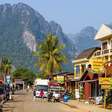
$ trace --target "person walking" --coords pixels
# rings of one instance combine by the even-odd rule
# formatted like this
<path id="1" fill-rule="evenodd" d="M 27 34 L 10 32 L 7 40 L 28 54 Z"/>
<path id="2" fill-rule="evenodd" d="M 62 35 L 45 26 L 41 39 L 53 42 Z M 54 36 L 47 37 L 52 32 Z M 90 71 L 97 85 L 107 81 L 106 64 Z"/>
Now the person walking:
<path id="1" fill-rule="evenodd" d="M 35 101 L 36 97 L 36 89 L 34 87 L 33 94 L 33 101 Z"/>
<path id="2" fill-rule="evenodd" d="M 48 102 L 52 102 L 53 95 L 53 91 L 49 91 L 48 96 Z"/>
<path id="3" fill-rule="evenodd" d="M 41 99 L 41 102 L 44 98 L 44 90 L 43 89 L 40 91 L 40 95 L 39 95 Z"/>
<path id="4" fill-rule="evenodd" d="M 29 92 L 30 87 L 31 86 L 27 85 L 27 90 L 26 88 L 27 92 Z"/>

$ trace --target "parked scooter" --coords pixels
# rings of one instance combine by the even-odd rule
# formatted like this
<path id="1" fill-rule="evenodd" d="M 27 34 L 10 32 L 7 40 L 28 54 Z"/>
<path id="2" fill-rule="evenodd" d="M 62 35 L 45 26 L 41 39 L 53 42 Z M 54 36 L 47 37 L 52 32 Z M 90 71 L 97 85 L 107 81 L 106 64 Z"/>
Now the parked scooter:
<path id="1" fill-rule="evenodd" d="M 53 102 L 60 102 L 60 93 L 56 91 L 56 93 L 54 90 L 53 95 Z"/>
<path id="2" fill-rule="evenodd" d="M 51 90 L 48 94 L 48 102 L 52 102 L 53 96 L 53 92 Z"/>

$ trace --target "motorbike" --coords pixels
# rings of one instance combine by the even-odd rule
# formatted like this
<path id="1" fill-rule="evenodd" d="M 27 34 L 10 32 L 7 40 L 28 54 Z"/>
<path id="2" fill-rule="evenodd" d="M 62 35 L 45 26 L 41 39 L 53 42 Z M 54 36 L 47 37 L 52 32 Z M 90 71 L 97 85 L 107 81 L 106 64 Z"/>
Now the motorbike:
<path id="1" fill-rule="evenodd" d="M 58 92 L 54 92 L 53 95 L 53 102 L 60 102 L 60 93 Z"/>
<path id="2" fill-rule="evenodd" d="M 48 102 L 52 102 L 53 97 L 53 93 L 51 92 L 52 93 L 48 93 Z"/>

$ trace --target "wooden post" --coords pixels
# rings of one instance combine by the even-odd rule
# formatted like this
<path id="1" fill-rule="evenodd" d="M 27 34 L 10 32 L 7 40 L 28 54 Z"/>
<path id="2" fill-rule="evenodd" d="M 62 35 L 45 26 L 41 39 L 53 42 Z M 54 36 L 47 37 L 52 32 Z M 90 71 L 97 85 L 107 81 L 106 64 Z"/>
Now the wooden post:
<path id="1" fill-rule="evenodd" d="M 104 101 L 104 106 L 105 112 L 106 112 L 106 99 L 108 91 L 106 90 L 105 89 Z"/>

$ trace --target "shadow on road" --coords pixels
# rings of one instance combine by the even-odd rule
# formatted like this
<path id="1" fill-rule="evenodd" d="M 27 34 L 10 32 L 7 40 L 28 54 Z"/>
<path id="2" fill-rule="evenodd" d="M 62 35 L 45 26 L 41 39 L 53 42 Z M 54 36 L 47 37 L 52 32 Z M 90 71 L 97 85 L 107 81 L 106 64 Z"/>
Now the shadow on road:
<path id="1" fill-rule="evenodd" d="M 74 105 L 70 105 L 65 103 L 63 103 L 71 108 L 73 108 L 78 109 L 78 107 Z"/>
<path id="2" fill-rule="evenodd" d="M 17 99 L 19 100 L 13 100 L 13 102 L 23 102 L 25 100 L 21 100 Z"/>

